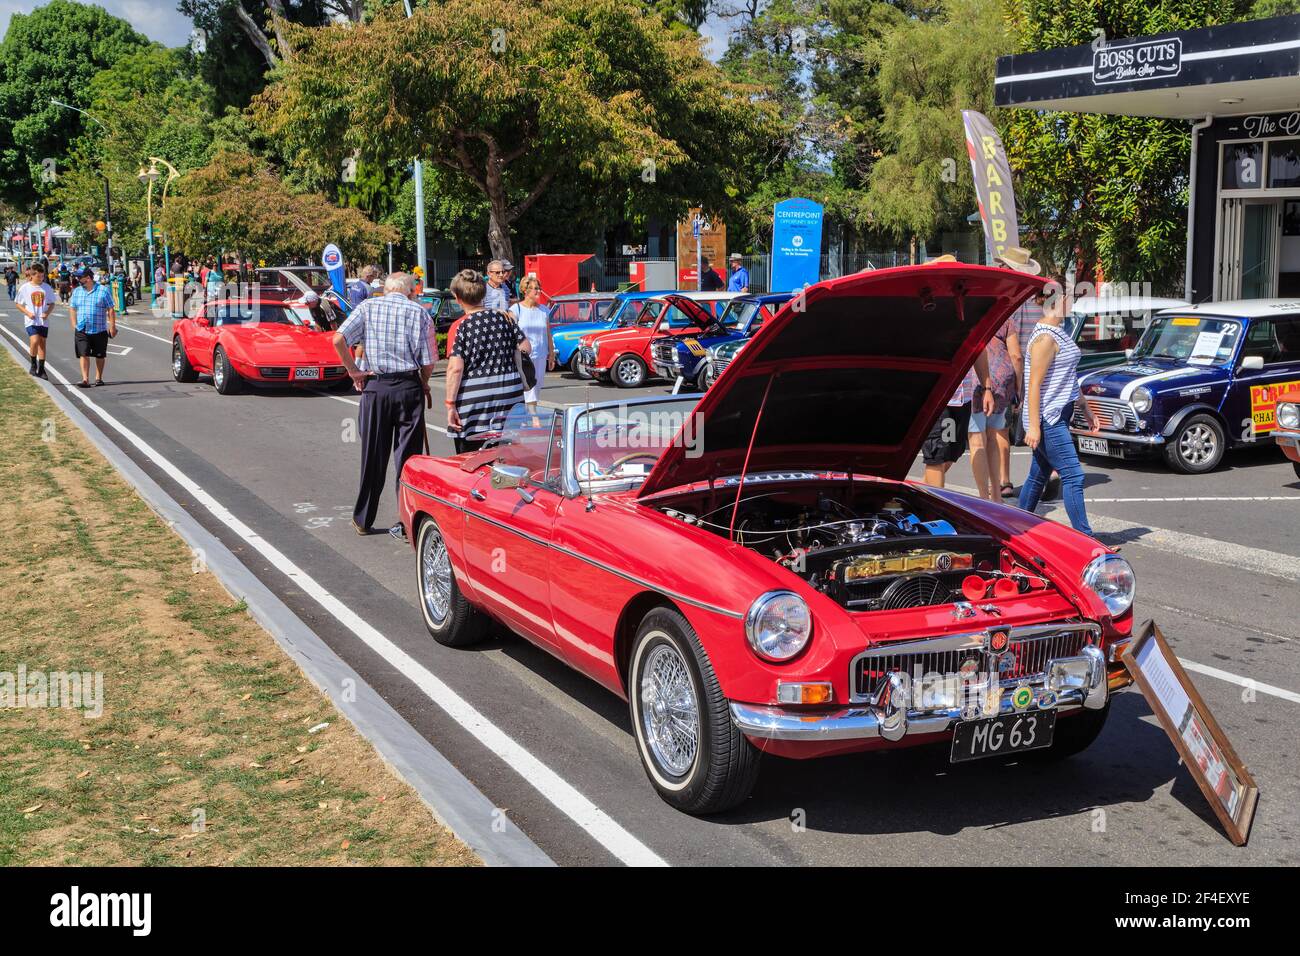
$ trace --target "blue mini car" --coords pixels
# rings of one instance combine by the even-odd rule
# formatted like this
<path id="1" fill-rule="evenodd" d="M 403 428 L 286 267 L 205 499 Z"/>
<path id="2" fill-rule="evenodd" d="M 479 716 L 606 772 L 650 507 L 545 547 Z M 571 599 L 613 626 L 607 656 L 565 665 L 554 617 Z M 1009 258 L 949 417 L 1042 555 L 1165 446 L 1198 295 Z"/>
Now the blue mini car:
<path id="1" fill-rule="evenodd" d="M 689 382 L 702 391 L 709 387 L 713 373 L 708 350 L 726 342 L 745 339 L 754 335 L 763 324 L 777 313 L 782 305 L 793 297 L 792 292 L 762 295 L 746 295 L 729 301 L 715 329 L 708 334 L 699 336 L 666 338 L 655 342 L 652 347 L 653 362 L 656 374 L 671 381 L 681 378 Z"/>
<path id="2" fill-rule="evenodd" d="M 1124 364 L 1096 370 L 1080 377 L 1080 397 L 1099 416 L 1101 429 L 1090 433 L 1082 406 L 1076 405 L 1072 428 L 1080 453 L 1131 459 L 1161 452 L 1169 466 L 1184 473 L 1206 473 L 1219 465 L 1227 448 L 1270 438 L 1276 428 L 1275 409 L 1279 395 L 1300 385 L 1300 300 L 1263 299 L 1210 303 L 1163 311 L 1155 316 Z"/>
<path id="3" fill-rule="evenodd" d="M 630 325 L 640 312 L 640 306 L 646 300 L 667 294 L 662 291 L 647 292 L 627 292 L 612 296 L 605 294 L 597 305 L 596 318 L 584 320 L 576 317 L 571 321 L 556 321 L 566 317 L 570 307 L 559 313 L 553 308 L 551 316 L 552 338 L 556 354 L 557 367 L 567 367 L 574 374 L 584 378 L 577 366 L 577 347 L 582 336 L 595 331 L 608 330 Z M 556 298 L 577 299 L 576 295 Z"/>

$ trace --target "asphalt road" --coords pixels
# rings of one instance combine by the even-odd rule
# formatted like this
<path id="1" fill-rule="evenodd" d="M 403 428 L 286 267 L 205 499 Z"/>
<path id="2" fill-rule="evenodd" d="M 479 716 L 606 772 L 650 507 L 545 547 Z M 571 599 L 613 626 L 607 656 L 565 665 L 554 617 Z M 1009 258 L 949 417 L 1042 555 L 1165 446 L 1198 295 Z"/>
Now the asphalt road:
<path id="1" fill-rule="evenodd" d="M 360 455 L 351 437 L 356 398 L 322 393 L 271 391 L 219 397 L 207 379 L 184 386 L 170 376 L 170 322 L 136 310 L 125 319 L 111 349 L 105 387 L 76 393 L 136 436 L 130 440 L 98 418 L 105 432 L 212 531 L 545 851 L 563 865 L 662 861 L 671 864 L 979 865 L 1092 864 L 1300 864 L 1300 783 L 1295 731 L 1300 706 L 1300 480 L 1272 446 L 1230 454 L 1226 467 L 1206 477 L 1177 476 L 1159 465 L 1087 461 L 1089 510 L 1105 541 L 1122 545 L 1139 578 L 1138 616 L 1156 618 L 1259 785 L 1261 797 L 1249 846 L 1233 848 L 1141 696 L 1135 689 L 1118 695 L 1101 739 L 1083 755 L 1054 766 L 948 765 L 946 752 L 932 748 L 805 762 L 767 760 L 754 797 L 736 812 L 702 821 L 679 814 L 658 800 L 638 764 L 624 703 L 520 639 L 504 634 L 480 648 L 459 651 L 435 646 L 420 624 L 411 548 L 384 535 L 358 539 L 349 524 Z M 51 371 L 78 381 L 65 308 L 56 309 L 49 342 Z M 436 676 L 447 697 L 472 706 L 494 734 L 434 703 L 430 682 L 393 663 L 401 655 Z M 560 402 L 613 394 L 616 390 L 550 375 L 544 397 Z M 8 346 L 25 339 L 16 308 L 0 300 L 0 326 Z M 199 501 L 206 494 L 255 535 L 238 536 Z M 312 578 L 310 584 L 267 559 L 267 543 Z M 379 634 L 403 653 L 381 653 L 361 633 Z M 452 450 L 445 433 L 429 429 L 434 455 Z M 973 484 L 965 461 L 954 468 L 951 485 Z M 1022 481 L 1029 459 L 1017 449 L 1013 478 Z M 0 358 L 0 375 L 25 374 L 6 356 Z M 376 523 L 396 520 L 391 493 Z"/>

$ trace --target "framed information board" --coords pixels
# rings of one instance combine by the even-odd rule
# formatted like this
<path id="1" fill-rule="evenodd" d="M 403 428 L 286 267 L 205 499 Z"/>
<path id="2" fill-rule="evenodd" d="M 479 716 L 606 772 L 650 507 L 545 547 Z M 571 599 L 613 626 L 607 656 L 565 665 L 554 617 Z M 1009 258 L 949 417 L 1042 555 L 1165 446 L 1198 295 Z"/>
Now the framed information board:
<path id="1" fill-rule="evenodd" d="M 1244 845 L 1247 841 L 1258 797 L 1258 788 L 1154 622 L 1149 620 L 1124 653 L 1122 659 L 1178 751 L 1183 761 L 1235 845 Z"/>

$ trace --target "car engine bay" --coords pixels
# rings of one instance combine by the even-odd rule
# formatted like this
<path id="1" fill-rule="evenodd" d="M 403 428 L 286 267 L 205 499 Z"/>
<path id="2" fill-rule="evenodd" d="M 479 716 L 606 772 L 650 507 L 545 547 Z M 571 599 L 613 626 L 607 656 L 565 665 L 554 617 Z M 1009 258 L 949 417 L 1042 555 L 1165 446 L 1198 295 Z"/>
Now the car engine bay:
<path id="1" fill-rule="evenodd" d="M 1006 598 L 1051 587 L 1045 578 L 988 534 L 939 515 L 922 502 L 910 502 L 897 493 L 861 495 L 840 487 L 831 489 L 760 492 L 743 497 L 735 511 L 734 540 L 783 565 L 849 610 L 867 612 Z M 732 501 L 704 512 L 691 511 L 682 500 L 661 509 L 666 515 L 724 536 L 731 536 Z"/>

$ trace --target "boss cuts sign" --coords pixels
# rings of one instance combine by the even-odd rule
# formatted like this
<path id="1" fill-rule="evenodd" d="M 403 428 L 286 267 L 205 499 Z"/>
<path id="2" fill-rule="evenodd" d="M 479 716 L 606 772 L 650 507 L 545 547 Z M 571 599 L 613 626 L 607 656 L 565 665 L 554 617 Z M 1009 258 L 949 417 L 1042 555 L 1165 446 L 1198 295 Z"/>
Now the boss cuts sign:
<path id="1" fill-rule="evenodd" d="M 1178 76 L 1181 70 L 1182 40 L 1178 37 L 1108 45 L 1094 49 L 1092 77 L 1094 85 L 1102 85 L 1142 81 Z"/>

